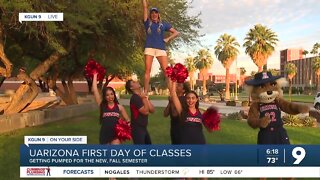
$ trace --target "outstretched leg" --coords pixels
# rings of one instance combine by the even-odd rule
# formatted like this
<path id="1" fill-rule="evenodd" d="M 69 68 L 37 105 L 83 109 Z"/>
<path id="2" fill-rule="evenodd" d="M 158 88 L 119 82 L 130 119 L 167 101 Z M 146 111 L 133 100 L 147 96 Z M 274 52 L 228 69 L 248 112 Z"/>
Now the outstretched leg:
<path id="1" fill-rule="evenodd" d="M 168 67 L 168 63 L 167 56 L 160 56 L 156 57 L 159 62 L 160 65 L 163 71 L 165 72 L 166 68 Z"/>
<path id="2" fill-rule="evenodd" d="M 151 69 L 153 60 L 153 56 L 147 55 L 145 55 L 145 74 L 144 79 L 145 77 L 144 82 L 144 93 L 147 94 L 148 94 L 149 87 L 150 77 Z"/>
<path id="3" fill-rule="evenodd" d="M 164 73 L 164 75 L 166 71 L 167 66 L 168 68 L 168 63 L 167 56 L 159 56 L 157 57 L 156 57 L 160 65 L 162 70 Z M 165 74 L 166 81 L 166 82 L 168 86 L 168 78 Z"/>

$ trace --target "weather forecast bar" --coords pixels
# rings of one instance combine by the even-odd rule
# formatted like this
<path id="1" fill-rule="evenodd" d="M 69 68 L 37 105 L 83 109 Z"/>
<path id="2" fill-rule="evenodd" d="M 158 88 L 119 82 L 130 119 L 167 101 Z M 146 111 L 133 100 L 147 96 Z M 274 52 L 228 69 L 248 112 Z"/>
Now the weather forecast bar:
<path id="1" fill-rule="evenodd" d="M 215 177 L 225 178 L 232 177 L 238 178 L 243 177 L 250 177 L 254 178 L 259 177 L 281 177 L 288 178 L 292 177 L 297 178 L 303 177 L 308 178 L 316 178 L 320 177 L 320 167 L 20 167 L 20 178 L 27 178 L 44 177 L 49 178 L 63 178 L 67 177 L 86 178 L 90 177 L 95 178 L 107 177 L 128 178 L 132 177 L 151 178 L 173 178 L 196 177 L 206 177 L 210 178 Z"/>

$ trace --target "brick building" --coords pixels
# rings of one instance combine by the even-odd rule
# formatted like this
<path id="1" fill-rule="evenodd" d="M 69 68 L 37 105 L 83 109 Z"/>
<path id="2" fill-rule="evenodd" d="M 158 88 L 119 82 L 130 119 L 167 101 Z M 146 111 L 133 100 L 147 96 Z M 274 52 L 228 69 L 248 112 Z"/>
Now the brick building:
<path id="1" fill-rule="evenodd" d="M 312 67 L 312 61 L 315 57 L 304 58 L 302 53 L 304 49 L 288 49 L 280 51 L 280 74 L 285 77 L 287 77 L 287 75 L 285 71 L 285 65 L 288 63 L 293 63 L 296 65 L 297 69 L 297 73 L 294 77 L 292 83 L 293 87 L 300 87 L 304 88 L 306 87 L 315 86 L 317 81 L 317 77 Z"/>
<path id="2" fill-rule="evenodd" d="M 215 84 L 222 84 L 226 83 L 226 76 L 224 75 L 215 75 L 212 73 L 208 73 L 207 76 L 207 81 L 211 82 Z M 230 84 L 232 84 L 236 82 L 237 78 L 236 74 L 230 74 Z M 239 77 L 239 82 L 238 80 L 239 86 L 243 85 L 245 80 L 246 76 L 242 76 L 238 75 Z M 201 81 L 202 81 L 202 77 L 200 77 L 200 72 L 198 75 L 198 79 L 196 80 Z"/>

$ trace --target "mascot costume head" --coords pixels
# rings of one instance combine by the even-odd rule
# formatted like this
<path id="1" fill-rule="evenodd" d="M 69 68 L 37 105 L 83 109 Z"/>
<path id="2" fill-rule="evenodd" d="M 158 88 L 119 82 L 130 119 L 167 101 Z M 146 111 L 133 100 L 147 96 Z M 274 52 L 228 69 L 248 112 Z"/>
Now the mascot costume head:
<path id="1" fill-rule="evenodd" d="M 281 117 L 281 111 L 293 115 L 301 113 L 309 113 L 309 106 L 294 103 L 284 100 L 282 96 L 283 94 L 281 88 L 288 83 L 283 77 L 279 76 L 274 76 L 269 72 L 261 72 L 254 75 L 254 79 L 249 80 L 245 81 L 248 91 L 251 96 L 252 100 L 249 111 L 248 116 L 248 124 L 253 128 L 260 128 L 258 136 L 258 144 L 290 144 L 289 138 L 286 131 L 283 126 L 283 123 Z"/>

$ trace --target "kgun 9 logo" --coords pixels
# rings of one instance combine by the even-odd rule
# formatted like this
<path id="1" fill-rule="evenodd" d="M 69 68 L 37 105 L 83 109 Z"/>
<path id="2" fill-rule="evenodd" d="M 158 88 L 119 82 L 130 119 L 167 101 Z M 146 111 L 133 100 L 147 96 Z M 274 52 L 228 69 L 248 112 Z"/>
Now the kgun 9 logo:
<path id="1" fill-rule="evenodd" d="M 295 147 L 292 151 L 292 155 L 294 159 L 295 157 L 295 162 L 294 160 L 293 164 L 300 164 L 301 161 L 305 158 L 306 152 L 304 148 L 300 147 Z"/>

